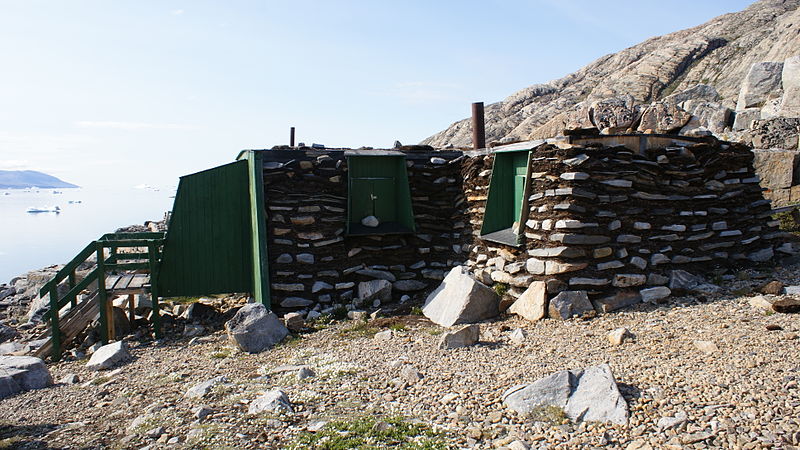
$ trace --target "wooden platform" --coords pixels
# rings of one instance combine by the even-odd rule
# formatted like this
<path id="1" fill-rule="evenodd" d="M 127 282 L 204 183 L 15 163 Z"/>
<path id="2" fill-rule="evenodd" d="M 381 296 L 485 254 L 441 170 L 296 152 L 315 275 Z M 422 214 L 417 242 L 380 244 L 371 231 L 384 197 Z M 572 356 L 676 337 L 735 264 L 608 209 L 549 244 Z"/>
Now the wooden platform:
<path id="1" fill-rule="evenodd" d="M 127 273 L 129 274 L 117 275 L 108 275 L 106 278 L 106 289 L 109 295 L 140 294 L 150 284 L 150 274 L 143 274 Z"/>

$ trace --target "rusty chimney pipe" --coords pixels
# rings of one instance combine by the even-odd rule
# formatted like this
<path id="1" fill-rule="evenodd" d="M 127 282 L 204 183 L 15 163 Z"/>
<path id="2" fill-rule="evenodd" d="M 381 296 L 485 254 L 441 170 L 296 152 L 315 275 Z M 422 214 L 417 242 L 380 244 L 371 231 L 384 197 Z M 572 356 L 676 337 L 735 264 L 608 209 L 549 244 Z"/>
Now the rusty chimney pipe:
<path id="1" fill-rule="evenodd" d="M 291 127 L 290 130 L 290 147 L 294 147 L 295 145 L 295 127 Z"/>
<path id="2" fill-rule="evenodd" d="M 483 102 L 472 103 L 472 135 L 473 149 L 486 148 L 485 139 L 484 105 Z"/>

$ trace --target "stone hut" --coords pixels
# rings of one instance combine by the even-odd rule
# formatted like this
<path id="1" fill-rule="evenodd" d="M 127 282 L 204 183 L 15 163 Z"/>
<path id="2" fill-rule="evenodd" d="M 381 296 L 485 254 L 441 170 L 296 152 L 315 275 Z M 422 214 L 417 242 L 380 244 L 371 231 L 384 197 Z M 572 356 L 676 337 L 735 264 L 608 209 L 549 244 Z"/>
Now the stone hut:
<path id="1" fill-rule="evenodd" d="M 640 134 L 612 136 L 579 136 L 520 143 L 476 151 L 440 150 L 416 146 L 398 150 L 303 148 L 243 151 L 236 163 L 221 167 L 242 186 L 230 192 L 249 192 L 250 200 L 236 210 L 225 195 L 214 198 L 231 213 L 222 219 L 197 212 L 205 196 L 178 192 L 174 216 L 165 246 L 165 260 L 172 269 L 196 255 L 207 255 L 205 267 L 195 267 L 182 278 L 174 273 L 169 278 L 185 280 L 184 285 L 161 290 L 172 295 L 190 295 L 189 290 L 216 274 L 213 264 L 235 273 L 253 273 L 224 288 L 251 291 L 279 312 L 299 311 L 312 317 L 341 305 L 376 306 L 389 301 L 421 300 L 437 286 L 451 268 L 464 264 L 485 284 L 508 284 L 510 297 L 518 297 L 534 283 L 545 286 L 547 297 L 578 295 L 602 313 L 644 301 L 656 301 L 669 294 L 669 274 L 676 269 L 704 275 L 714 268 L 772 261 L 782 234 L 770 217 L 770 202 L 763 197 L 750 148 L 710 138 Z M 215 176 L 212 170 L 183 178 L 181 184 L 206 189 Z M 207 226 L 213 233 L 185 231 L 200 221 L 223 221 L 217 226 Z M 220 244 L 225 233 L 236 246 L 252 248 L 253 254 L 230 252 L 230 244 Z M 229 231 L 232 214 L 241 230 Z M 212 292 L 220 282 L 203 288 Z M 252 240 L 241 236 L 252 231 Z"/>

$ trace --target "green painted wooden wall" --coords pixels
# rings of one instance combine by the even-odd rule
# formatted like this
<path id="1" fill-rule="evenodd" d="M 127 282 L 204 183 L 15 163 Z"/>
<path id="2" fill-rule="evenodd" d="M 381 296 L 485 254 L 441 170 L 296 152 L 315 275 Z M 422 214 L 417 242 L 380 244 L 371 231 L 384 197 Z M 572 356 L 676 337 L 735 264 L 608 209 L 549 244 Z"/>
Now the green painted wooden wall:
<path id="1" fill-rule="evenodd" d="M 162 297 L 181 296 L 195 296 L 221 293 L 252 292 L 253 288 L 252 239 L 248 160 L 242 160 L 194 174 L 181 177 L 165 241 L 159 279 L 159 292 Z"/>
<path id="2" fill-rule="evenodd" d="M 529 151 L 499 152 L 495 154 L 492 173 L 481 231 L 481 236 L 512 227 L 514 221 L 521 221 L 526 211 L 523 211 L 525 186 L 528 176 L 527 171 L 528 167 Z"/>
<path id="3" fill-rule="evenodd" d="M 359 156 L 348 156 L 348 232 L 352 232 L 352 228 L 357 227 L 363 217 L 370 215 L 377 216 L 382 223 L 396 223 L 410 232 L 415 231 L 415 226 L 405 160 L 403 156 Z"/>

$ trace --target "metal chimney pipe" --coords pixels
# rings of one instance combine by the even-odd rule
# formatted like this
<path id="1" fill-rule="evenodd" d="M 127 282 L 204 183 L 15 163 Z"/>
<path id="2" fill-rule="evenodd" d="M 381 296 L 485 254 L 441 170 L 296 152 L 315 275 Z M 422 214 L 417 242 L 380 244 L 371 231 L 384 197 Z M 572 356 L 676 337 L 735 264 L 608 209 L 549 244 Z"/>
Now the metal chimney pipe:
<path id="1" fill-rule="evenodd" d="M 484 106 L 483 102 L 472 103 L 472 135 L 473 149 L 480 149 L 486 147 L 485 140 Z"/>
<path id="2" fill-rule="evenodd" d="M 295 145 L 295 127 L 291 127 L 290 130 L 290 147 L 294 147 Z"/>

